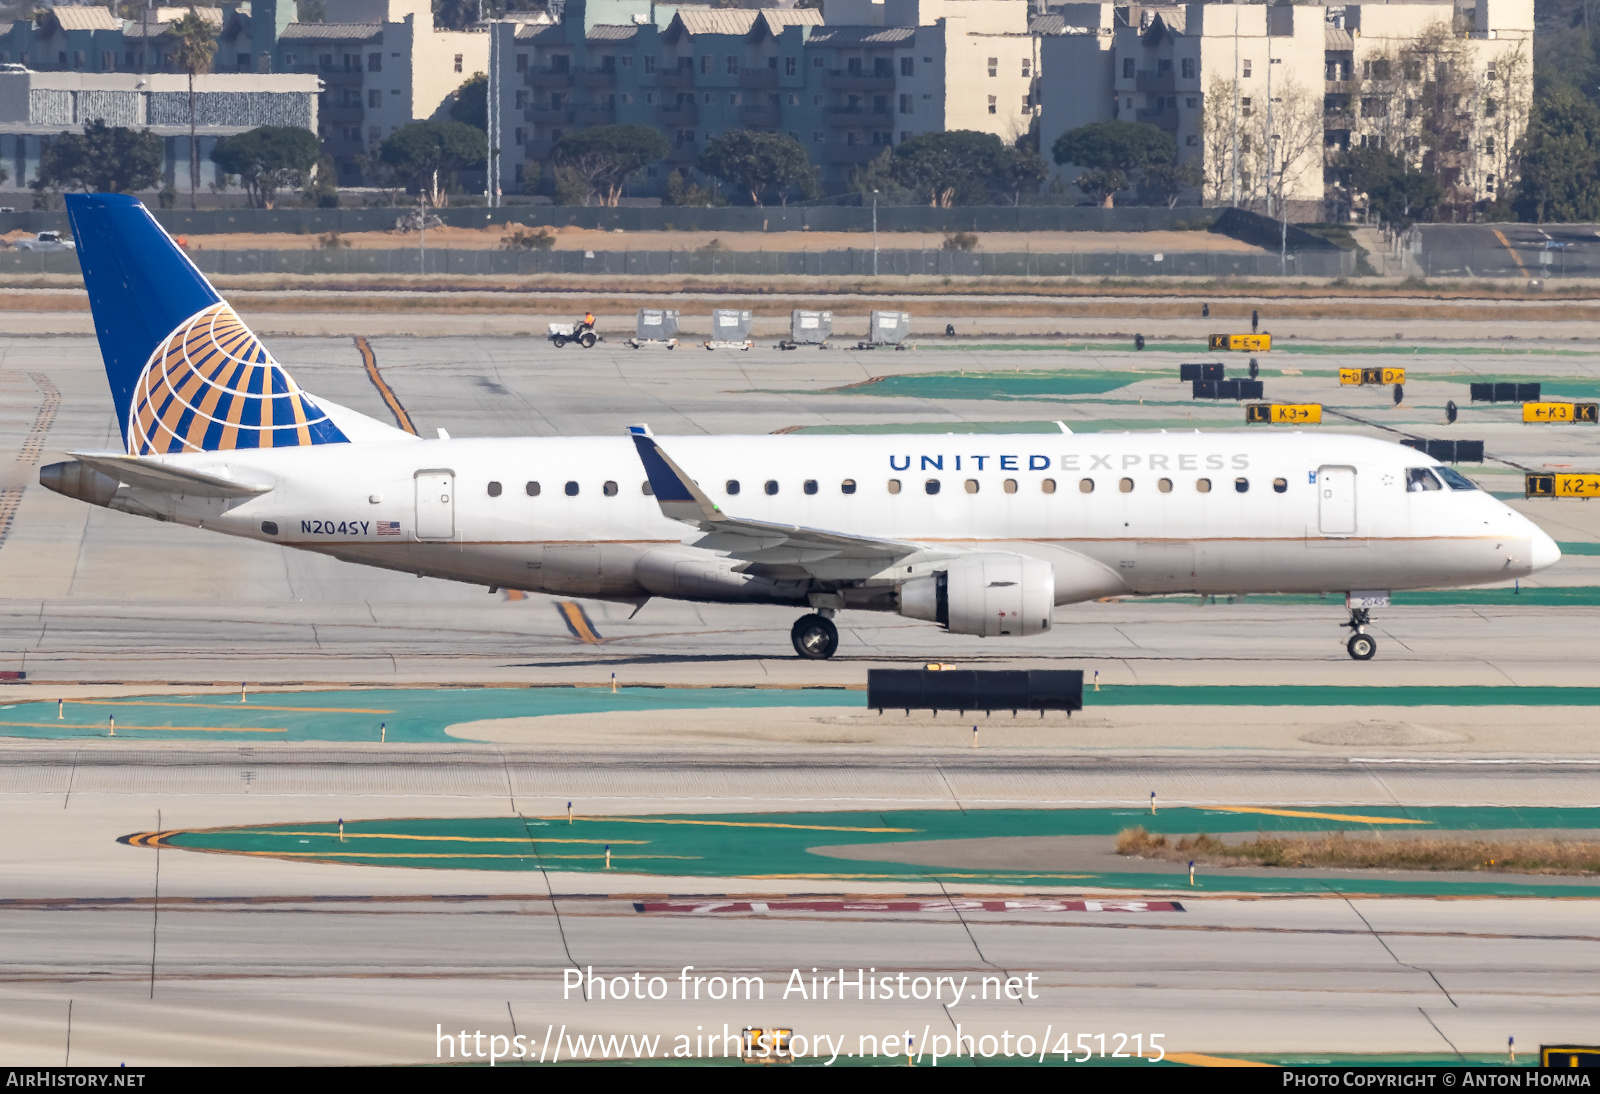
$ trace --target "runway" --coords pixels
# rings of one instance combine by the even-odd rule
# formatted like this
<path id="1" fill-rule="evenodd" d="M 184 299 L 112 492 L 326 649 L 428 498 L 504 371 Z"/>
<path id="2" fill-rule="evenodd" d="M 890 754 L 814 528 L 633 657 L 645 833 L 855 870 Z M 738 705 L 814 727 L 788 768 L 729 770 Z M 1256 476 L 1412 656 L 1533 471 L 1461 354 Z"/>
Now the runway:
<path id="1" fill-rule="evenodd" d="M 1223 813 L 1240 807 L 1406 817 L 1444 808 L 1592 809 L 1600 758 L 1593 671 L 1600 658 L 1600 516 L 1581 503 L 1520 501 L 1521 467 L 1600 465 L 1600 433 L 1520 425 L 1513 407 L 1471 406 L 1464 385 L 1481 376 L 1539 378 L 1555 396 L 1595 390 L 1590 343 L 1556 339 L 1491 356 L 1467 347 L 1336 346 L 1263 358 L 1271 398 L 1323 401 L 1355 416 L 1335 428 L 1378 435 L 1480 436 L 1499 461 L 1466 470 L 1564 544 L 1564 562 L 1531 585 L 1417 597 L 1378 613 L 1379 658 L 1360 665 L 1345 657 L 1338 600 L 1124 601 L 1063 607 L 1049 636 L 1006 650 L 894 617 L 844 614 L 836 660 L 800 663 L 787 648 L 790 611 L 649 603 L 641 612 L 585 601 L 588 636 L 546 596 L 519 597 L 374 571 L 90 508 L 36 487 L 36 466 L 78 449 L 114 447 L 117 433 L 92 337 L 0 337 L 0 448 L 17 454 L 0 477 L 0 669 L 28 674 L 1 692 L 0 831 L 0 1062 L 45 1066 L 71 1063 L 428 1063 L 441 1058 L 440 1031 L 480 1030 L 594 1054 L 565 1035 L 695 1036 L 773 1024 L 842 1046 L 841 1055 L 956 1034 L 1125 1035 L 1179 1054 L 1409 1053 L 1454 1060 L 1590 1035 L 1600 943 L 1581 883 L 1514 897 L 1446 900 L 1406 878 L 1292 894 L 1230 890 L 1208 877 L 1164 910 L 1186 878 L 1166 865 L 1135 885 L 1062 860 L 1049 886 L 899 857 L 897 873 L 834 855 L 814 869 L 752 864 L 628 873 L 614 831 L 615 868 L 493 870 L 369 865 L 117 843 L 133 833 L 376 822 L 512 823 L 515 818 L 701 819 L 924 811 L 948 825 L 1005 811 L 1104 810 L 1140 824 L 1154 790 L 1160 809 Z M 1194 402 L 1172 377 L 1188 351 L 993 348 L 862 354 L 576 352 L 495 334 L 416 339 L 397 321 L 369 337 L 381 379 L 424 435 L 612 433 L 644 420 L 659 434 L 918 427 L 941 431 L 1235 428 L 1241 408 Z M 890 723 L 867 716 L 859 690 L 868 667 L 928 662 L 1081 668 L 1101 685 L 1080 717 L 1030 728 L 985 718 L 975 748 L 967 720 Z M 783 997 L 792 971 L 954 977 L 1034 976 L 1038 999 Z M 307 390 L 393 421 L 351 340 L 275 337 L 272 348 Z M 661 1000 L 563 997 L 567 968 L 663 981 Z M 701 977 L 760 976 L 765 998 L 676 998 L 685 965 Z M 1337 386 L 1334 369 L 1357 363 L 1407 366 L 1406 397 Z M 1453 433 L 1442 422 L 1446 398 L 1464 408 Z M 793 853 L 840 842 L 822 831 Z"/>

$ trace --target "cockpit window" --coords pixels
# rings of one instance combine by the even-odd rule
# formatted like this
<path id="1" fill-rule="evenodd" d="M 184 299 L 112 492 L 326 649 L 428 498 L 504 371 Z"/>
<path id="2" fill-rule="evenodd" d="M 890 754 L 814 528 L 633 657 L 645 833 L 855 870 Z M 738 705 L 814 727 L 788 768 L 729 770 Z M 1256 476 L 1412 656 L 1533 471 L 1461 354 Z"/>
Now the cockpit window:
<path id="1" fill-rule="evenodd" d="M 1451 490 L 1462 491 L 1476 490 L 1477 488 L 1469 479 L 1452 468 L 1442 466 L 1433 469 L 1445 482 Z"/>
<path id="2" fill-rule="evenodd" d="M 1411 468 L 1406 470 L 1406 488 L 1408 492 L 1437 491 L 1443 489 L 1442 485 L 1429 468 Z"/>

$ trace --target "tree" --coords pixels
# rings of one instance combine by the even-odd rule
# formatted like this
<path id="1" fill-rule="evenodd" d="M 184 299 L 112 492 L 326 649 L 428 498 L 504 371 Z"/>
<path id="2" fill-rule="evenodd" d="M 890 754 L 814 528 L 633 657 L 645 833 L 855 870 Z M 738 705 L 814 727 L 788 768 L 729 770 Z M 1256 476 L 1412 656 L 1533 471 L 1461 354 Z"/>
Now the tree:
<path id="1" fill-rule="evenodd" d="M 1128 187 L 1127 175 L 1118 169 L 1090 168 L 1083 171 L 1074 181 L 1079 190 L 1095 204 L 1111 207 L 1113 194 Z"/>
<path id="2" fill-rule="evenodd" d="M 817 173 L 804 147 L 788 134 L 746 130 L 732 131 L 708 141 L 699 159 L 699 169 L 747 192 L 753 205 L 761 205 L 763 197 L 770 191 L 775 193 L 780 203 L 785 205 L 789 192 L 794 191 L 809 197 L 819 189 Z"/>
<path id="3" fill-rule="evenodd" d="M 1141 122 L 1106 121 L 1092 123 L 1063 133 L 1053 145 L 1052 155 L 1058 165 L 1073 165 L 1094 171 L 1130 175 L 1152 164 L 1170 164 L 1176 160 L 1177 150 L 1175 139 L 1157 126 Z M 1102 185 L 1111 175 L 1095 175 L 1095 182 Z M 1104 200 L 1109 204 L 1113 191 L 1106 191 Z"/>
<path id="4" fill-rule="evenodd" d="M 197 74 L 209 71 L 217 46 L 217 27 L 205 19 L 191 6 L 189 12 L 173 23 L 171 32 L 176 42 L 178 66 L 187 73 L 190 139 L 189 149 L 191 192 L 191 208 L 195 208 L 199 183 L 200 165 L 197 140 L 196 107 L 194 79 Z"/>
<path id="5" fill-rule="evenodd" d="M 283 126 L 262 126 L 217 142 L 211 153 L 210 159 L 225 173 L 239 176 L 254 208 L 273 209 L 278 191 L 301 187 L 318 159 L 319 142 L 315 134 L 303 128 Z"/>
<path id="6" fill-rule="evenodd" d="M 478 72 L 461 84 L 454 93 L 449 108 L 449 114 L 452 120 L 474 126 L 487 132 L 488 120 L 487 102 L 488 82 L 485 73 Z"/>
<path id="7" fill-rule="evenodd" d="M 1443 190 L 1432 176 L 1421 171 L 1393 152 L 1370 146 L 1351 149 L 1343 155 L 1343 172 L 1347 177 L 1351 195 L 1366 194 L 1368 210 L 1378 213 L 1383 221 L 1397 230 L 1403 230 L 1419 220 L 1430 220 L 1443 197 Z"/>
<path id="8" fill-rule="evenodd" d="M 958 204 L 980 203 L 988 199 L 989 189 L 1006 149 L 997 135 L 969 130 L 917 134 L 902 141 L 894 150 L 890 165 L 891 177 L 900 185 L 926 198 L 931 206 L 945 208 Z"/>
<path id="9" fill-rule="evenodd" d="M 487 137 L 483 130 L 456 121 L 422 121 L 407 124 L 385 139 L 380 147 L 380 158 L 413 188 L 424 195 L 434 205 L 444 205 L 456 171 L 483 166 L 487 156 Z"/>
<path id="10" fill-rule="evenodd" d="M 667 140 L 654 129 L 639 125 L 608 125 L 584 129 L 564 137 L 551 148 L 550 158 L 555 170 L 562 173 L 570 185 L 581 185 L 585 190 L 584 202 L 595 196 L 601 205 L 613 207 L 617 204 L 627 178 L 647 165 L 665 158 L 669 151 Z"/>
<path id="11" fill-rule="evenodd" d="M 1324 97 L 1320 89 L 1315 94 L 1303 88 L 1291 73 L 1274 84 L 1272 110 L 1258 112 L 1252 120 L 1257 123 L 1254 146 L 1257 154 L 1258 175 L 1264 182 L 1270 201 L 1269 215 L 1288 220 L 1288 204 L 1302 179 L 1314 171 L 1320 181 L 1324 164 Z"/>
<path id="12" fill-rule="evenodd" d="M 39 179 L 34 185 L 37 190 L 76 189 L 93 192 L 123 193 L 149 189 L 159 181 L 164 157 L 163 140 L 148 129 L 134 131 L 124 127 L 107 127 L 102 119 L 85 122 L 82 135 L 66 132 L 44 142 L 40 158 Z"/>
<path id="13" fill-rule="evenodd" d="M 1003 148 L 995 163 L 992 180 L 995 190 L 1010 196 L 1014 207 L 1019 205 L 1022 192 L 1037 193 L 1039 187 L 1049 175 L 1049 170 L 1034 146 L 1026 144 L 1025 136 L 1016 147 Z"/>
<path id="14" fill-rule="evenodd" d="M 1557 86 L 1535 101 L 1528 128 L 1519 147 L 1520 177 L 1512 197 L 1512 206 L 1520 220 L 1539 222 L 1554 221 L 1593 221 L 1600 218 L 1600 108 L 1574 89 Z"/>
<path id="15" fill-rule="evenodd" d="M 1140 182 L 1141 199 L 1149 204 L 1164 205 L 1169 208 L 1174 208 L 1183 193 L 1201 184 L 1201 170 L 1192 163 L 1184 164 L 1149 164 L 1142 170 Z"/>
<path id="16" fill-rule="evenodd" d="M 1235 174 L 1234 157 L 1239 132 L 1234 123 L 1233 111 L 1239 89 L 1237 80 L 1213 76 L 1203 100 L 1201 143 L 1202 199 L 1205 203 L 1218 205 L 1233 201 L 1235 196 Z"/>

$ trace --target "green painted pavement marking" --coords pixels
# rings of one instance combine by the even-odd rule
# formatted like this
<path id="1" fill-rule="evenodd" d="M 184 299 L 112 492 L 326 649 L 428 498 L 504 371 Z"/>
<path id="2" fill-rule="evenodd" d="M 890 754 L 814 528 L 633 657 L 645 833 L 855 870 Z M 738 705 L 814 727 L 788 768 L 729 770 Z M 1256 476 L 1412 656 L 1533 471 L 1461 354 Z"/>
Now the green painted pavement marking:
<path id="1" fill-rule="evenodd" d="M 1466 346 L 1461 347 L 1417 346 L 1401 343 L 1377 345 L 1328 345 L 1278 339 L 1271 353 L 1420 356 L 1425 355 L 1563 356 L 1588 357 L 1593 354 L 1581 350 L 1551 349 L 1532 347 L 1500 347 Z M 946 351 L 1097 352 L 1118 353 L 1137 352 L 1129 340 L 1117 342 L 1023 343 L 985 343 L 951 344 L 918 341 L 917 351 Z M 1164 352 L 1218 354 L 1205 343 L 1168 342 L 1147 339 L 1146 353 Z"/>
<path id="2" fill-rule="evenodd" d="M 1591 556 L 1600 555 L 1600 543 L 1564 541 L 1558 541 L 1558 546 L 1564 554 L 1584 556 Z"/>
<path id="3" fill-rule="evenodd" d="M 1600 896 L 1600 885 L 1549 884 L 1527 875 L 1497 875 L 1479 880 L 1405 880 L 1380 872 L 1358 878 L 1289 873 L 1259 878 L 1219 868 L 1203 869 L 1193 890 L 1183 874 L 945 868 L 870 860 L 846 860 L 815 854 L 811 847 L 1028 836 L 1111 836 L 1135 824 L 1163 834 L 1349 830 L 1600 829 L 1600 808 L 1519 808 L 1461 807 L 1388 809 L 1334 807 L 1275 810 L 1173 808 L 1151 815 L 1144 809 L 934 810 L 867 812 L 680 814 L 613 817 L 514 817 L 346 820 L 341 841 L 336 823 L 320 822 L 174 831 L 163 842 L 178 848 L 316 862 L 439 869 L 528 870 L 543 868 L 564 872 L 605 873 L 605 846 L 612 850 L 612 870 L 633 874 L 834 882 L 939 880 L 947 883 L 1276 893 L 1358 892 L 1383 894 Z"/>
<path id="4" fill-rule="evenodd" d="M 1600 605 L 1600 586 L 1527 586 L 1519 588 L 1405 591 L 1390 594 L 1395 606 L 1495 605 L 1509 607 L 1590 606 Z M 1344 610 L 1340 599 L 1309 594 L 1250 594 L 1244 597 L 1206 596 L 1207 606 L 1250 605 L 1317 605 Z M 1152 597 L 1127 597 L 1118 599 L 1123 604 L 1150 604 L 1195 603 L 1195 594 L 1172 594 Z M 1598 552 L 1578 551 L 1573 554 L 1592 554 Z"/>
<path id="5" fill-rule="evenodd" d="M 1098 692 L 1086 687 L 1085 706 L 1286 706 L 1307 707 L 1348 706 L 1583 706 L 1600 706 L 1600 687 L 1558 687 L 1458 686 L 1226 685 L 1204 686 L 1166 685 L 1102 685 Z"/>
<path id="6" fill-rule="evenodd" d="M 257 693 L 249 704 L 218 696 L 139 696 L 65 704 L 64 719 L 57 719 L 54 701 L 0 705 L 0 737 L 63 739 L 107 736 L 109 718 L 115 715 L 118 738 L 278 741 L 378 741 L 383 725 L 394 742 L 453 742 L 445 727 L 477 720 L 622 711 L 644 712 L 669 709 L 753 709 L 777 707 L 865 707 L 861 688 L 757 689 L 623 688 L 614 694 L 607 688 L 555 687 Z M 1600 706 L 1600 688 L 1573 687 L 1447 686 L 1392 687 L 1235 685 L 1223 686 L 1109 685 L 1085 694 L 1086 705 L 1395 706 Z M 1536 594 L 1561 590 L 1524 590 L 1524 603 L 1535 603 Z"/>
<path id="7" fill-rule="evenodd" d="M 58 739 L 107 736 L 110 717 L 115 716 L 117 736 L 135 738 L 276 741 L 378 741 L 381 725 L 386 725 L 389 742 L 446 742 L 456 740 L 443 732 L 448 725 L 476 720 L 617 711 L 767 707 L 860 705 L 861 693 L 832 688 L 776 689 L 742 688 L 622 688 L 613 694 L 609 688 L 548 687 L 540 688 L 389 689 L 253 694 L 247 704 L 221 695 L 135 696 L 89 702 L 68 701 L 59 720 L 55 700 L 0 705 L 0 736 Z"/>

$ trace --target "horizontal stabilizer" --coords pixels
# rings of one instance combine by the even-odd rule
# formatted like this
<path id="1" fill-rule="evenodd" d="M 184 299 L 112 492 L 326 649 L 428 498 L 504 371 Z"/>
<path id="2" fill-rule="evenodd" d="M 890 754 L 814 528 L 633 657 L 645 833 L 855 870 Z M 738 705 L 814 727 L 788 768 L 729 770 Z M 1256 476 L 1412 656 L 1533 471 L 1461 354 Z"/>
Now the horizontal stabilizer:
<path id="1" fill-rule="evenodd" d="M 139 457 L 105 452 L 76 452 L 71 454 L 76 460 L 131 487 L 193 497 L 248 498 L 266 493 L 273 489 L 272 484 L 253 484 Z"/>

